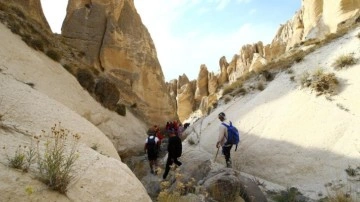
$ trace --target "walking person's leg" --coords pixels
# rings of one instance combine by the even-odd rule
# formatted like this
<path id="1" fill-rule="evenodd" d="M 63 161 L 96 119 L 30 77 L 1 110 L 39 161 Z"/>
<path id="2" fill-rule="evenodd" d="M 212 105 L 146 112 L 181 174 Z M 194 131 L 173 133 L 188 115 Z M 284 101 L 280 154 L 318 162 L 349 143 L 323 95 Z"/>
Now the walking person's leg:
<path id="1" fill-rule="evenodd" d="M 154 166 L 155 166 L 154 170 L 154 174 L 157 174 L 158 170 L 158 161 L 156 158 L 154 161 Z"/>
<path id="2" fill-rule="evenodd" d="M 163 175 L 163 179 L 167 179 L 166 178 L 170 170 L 170 165 L 173 163 L 171 158 L 172 157 L 168 156 L 166 164 L 165 171 Z"/>
<path id="3" fill-rule="evenodd" d="M 181 166 L 183 164 L 176 158 L 174 158 L 174 162 L 177 166 Z"/>
<path id="4" fill-rule="evenodd" d="M 226 162 L 226 166 L 230 168 L 231 166 L 231 158 L 230 153 L 232 146 L 232 145 L 228 146 L 224 146 L 222 147 L 223 153 L 225 157 Z"/>
<path id="5" fill-rule="evenodd" d="M 150 169 L 152 174 L 154 174 L 154 168 L 153 170 L 154 160 L 149 160 Z"/>

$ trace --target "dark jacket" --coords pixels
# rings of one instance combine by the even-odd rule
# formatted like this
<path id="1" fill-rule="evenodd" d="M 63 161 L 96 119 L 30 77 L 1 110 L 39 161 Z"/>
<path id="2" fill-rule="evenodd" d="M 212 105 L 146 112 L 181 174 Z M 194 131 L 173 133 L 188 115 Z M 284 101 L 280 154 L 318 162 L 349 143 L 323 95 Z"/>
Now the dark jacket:
<path id="1" fill-rule="evenodd" d="M 171 136 L 169 137 L 168 148 L 168 155 L 173 158 L 177 158 L 181 156 L 182 152 L 182 143 L 180 138 L 176 135 L 175 136 Z"/>

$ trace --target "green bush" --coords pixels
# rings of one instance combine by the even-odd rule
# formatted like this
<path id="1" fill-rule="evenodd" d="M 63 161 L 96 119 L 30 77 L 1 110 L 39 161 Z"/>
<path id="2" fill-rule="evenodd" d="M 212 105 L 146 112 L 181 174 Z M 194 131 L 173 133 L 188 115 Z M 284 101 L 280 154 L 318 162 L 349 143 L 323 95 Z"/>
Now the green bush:
<path id="1" fill-rule="evenodd" d="M 19 146 L 16 151 L 13 157 L 9 157 L 9 156 L 7 157 L 9 165 L 11 168 L 20 169 L 22 169 L 25 164 L 25 155 L 23 151 L 22 150 L 21 146 Z"/>

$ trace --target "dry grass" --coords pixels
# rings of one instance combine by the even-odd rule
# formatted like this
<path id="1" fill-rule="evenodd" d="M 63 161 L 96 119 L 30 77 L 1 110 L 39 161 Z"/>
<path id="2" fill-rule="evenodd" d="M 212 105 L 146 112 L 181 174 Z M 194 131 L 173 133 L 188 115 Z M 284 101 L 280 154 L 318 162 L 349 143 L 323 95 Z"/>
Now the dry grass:
<path id="1" fill-rule="evenodd" d="M 48 50 L 46 51 L 46 55 L 52 59 L 53 60 L 57 62 L 59 62 L 61 60 L 61 56 L 57 51 L 53 50 L 49 49 L 51 50 Z"/>
<path id="2" fill-rule="evenodd" d="M 338 190 L 333 193 L 328 193 L 328 196 L 320 200 L 320 202 L 355 202 L 355 200 L 353 200 L 349 193 L 344 193 L 343 191 L 339 190 Z"/>
<path id="3" fill-rule="evenodd" d="M 98 81 L 95 85 L 95 89 L 94 92 L 98 101 L 105 107 L 111 110 L 116 110 L 117 108 L 117 104 L 119 100 L 120 96 L 119 90 L 116 87 L 110 80 L 104 78 L 99 80 Z"/>
<path id="4" fill-rule="evenodd" d="M 95 79 L 93 75 L 90 70 L 86 69 L 79 69 L 76 74 L 76 77 L 82 87 L 86 89 L 88 92 L 92 93 L 94 92 L 95 84 Z M 67 68 L 66 66 L 63 67 Z"/>
<path id="5" fill-rule="evenodd" d="M 233 96 L 240 95 L 246 95 L 247 93 L 247 92 L 246 88 L 242 87 L 236 89 L 229 95 Z"/>
<path id="6" fill-rule="evenodd" d="M 323 69 L 317 69 L 311 74 L 307 72 L 305 72 L 300 76 L 299 81 L 301 86 L 304 87 L 308 87 L 316 91 L 318 96 L 319 95 L 325 94 L 329 95 L 333 95 L 337 93 L 339 88 L 339 82 L 334 73 L 325 73 Z"/>
<path id="7" fill-rule="evenodd" d="M 273 196 L 272 197 L 273 200 L 277 202 L 295 202 L 297 197 L 302 195 L 298 190 L 297 188 L 293 187 L 289 188 L 288 187 L 286 191 L 281 191 L 280 193 Z"/>
<path id="8" fill-rule="evenodd" d="M 45 48 L 44 50 L 44 44 L 42 40 L 36 39 L 32 39 L 28 44 L 29 46 L 36 50 L 38 50 L 44 52 Z"/>
<path id="9" fill-rule="evenodd" d="M 10 168 L 20 169 L 25 172 L 29 172 L 32 165 L 36 163 L 38 169 L 32 169 L 31 172 L 35 172 L 34 174 L 51 189 L 62 193 L 66 193 L 69 184 L 73 177 L 72 173 L 73 171 L 73 167 L 78 157 L 77 151 L 77 144 L 80 137 L 78 134 L 73 134 L 68 130 L 61 127 L 60 123 L 52 127 L 49 136 L 44 130 L 42 135 L 35 136 L 32 138 L 30 146 L 25 146 L 19 145 L 13 156 L 9 157 L 8 154 L 8 164 Z M 40 143 L 45 141 L 44 147 Z M 35 146 L 32 141 L 37 141 Z M 45 148 L 42 152 L 40 148 Z"/>
<path id="10" fill-rule="evenodd" d="M 192 178 L 186 182 L 183 180 L 183 176 L 179 171 L 179 169 L 175 169 L 174 165 L 170 169 L 175 171 L 168 174 L 173 174 L 176 180 L 174 185 L 171 184 L 170 181 L 161 181 L 160 186 L 161 190 L 157 198 L 157 202 L 174 202 L 172 201 L 181 202 L 189 202 L 187 201 L 194 202 L 199 201 L 201 194 L 204 198 L 206 194 L 206 193 L 196 185 L 195 180 L 196 179 Z"/>
<path id="11" fill-rule="evenodd" d="M 39 176 L 42 181 L 51 189 L 57 191 L 61 193 L 66 193 L 69 184 L 73 177 L 72 174 L 74 165 L 78 157 L 76 150 L 78 141 L 81 137 L 77 134 L 73 134 L 68 130 L 61 127 L 60 123 L 52 127 L 50 137 L 52 137 L 54 141 L 48 141 L 45 145 L 45 151 L 42 155 L 38 150 L 38 162 Z M 69 142 L 70 137 L 74 141 Z M 36 137 L 40 139 L 40 136 Z"/>
<path id="12" fill-rule="evenodd" d="M 232 93 L 234 90 L 242 87 L 244 82 L 244 81 L 240 79 L 236 81 L 229 85 L 224 87 L 223 94 L 224 95 L 226 95 Z"/>
<path id="13" fill-rule="evenodd" d="M 7 156 L 8 164 L 9 162 L 9 167 L 17 169 L 22 169 L 25 164 L 25 155 L 22 149 L 22 148 L 21 144 L 17 149 L 14 155 L 14 156 L 11 157 Z"/>
<path id="14" fill-rule="evenodd" d="M 232 97 L 227 95 L 228 96 L 225 96 L 224 100 L 225 104 L 229 103 L 232 99 Z"/>
<path id="15" fill-rule="evenodd" d="M 265 89 L 265 85 L 261 82 L 257 83 L 256 87 L 259 91 L 263 91 Z"/>
<path id="16" fill-rule="evenodd" d="M 352 65 L 356 64 L 356 61 L 352 54 L 348 54 L 346 55 L 342 55 L 337 58 L 333 64 L 334 68 L 337 70 L 344 69 L 342 68 L 348 67 Z"/>

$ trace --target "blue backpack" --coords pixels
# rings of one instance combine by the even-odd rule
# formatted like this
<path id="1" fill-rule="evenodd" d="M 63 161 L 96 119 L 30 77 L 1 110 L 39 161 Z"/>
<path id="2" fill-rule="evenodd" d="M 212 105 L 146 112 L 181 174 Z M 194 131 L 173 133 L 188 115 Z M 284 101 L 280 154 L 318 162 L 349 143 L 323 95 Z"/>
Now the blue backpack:
<path id="1" fill-rule="evenodd" d="M 230 125 L 228 125 L 224 123 L 221 124 L 227 127 L 228 137 L 226 142 L 225 145 L 230 145 L 228 144 L 236 145 L 235 151 L 237 150 L 238 144 L 240 141 L 238 129 L 234 126 L 233 127 L 232 122 L 230 122 Z"/>

